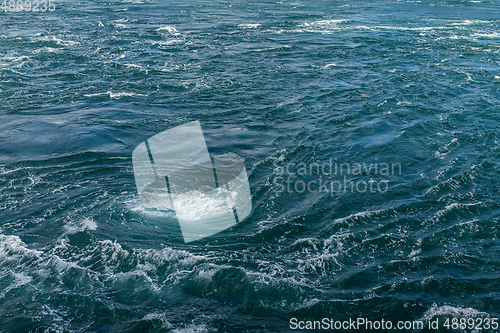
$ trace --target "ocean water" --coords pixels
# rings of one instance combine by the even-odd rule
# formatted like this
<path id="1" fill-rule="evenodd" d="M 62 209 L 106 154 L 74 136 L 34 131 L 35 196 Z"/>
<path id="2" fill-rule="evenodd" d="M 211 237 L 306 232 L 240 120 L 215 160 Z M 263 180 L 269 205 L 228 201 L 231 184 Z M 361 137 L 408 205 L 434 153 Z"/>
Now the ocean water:
<path id="1" fill-rule="evenodd" d="M 81 1 L 56 1 L 54 12 L 0 12 L 0 332 L 290 332 L 290 318 L 306 321 L 330 318 L 342 321 L 361 317 L 373 320 L 421 320 L 427 327 L 404 332 L 500 332 L 496 329 L 443 328 L 444 320 L 500 318 L 500 3 L 494 0 L 380 1 L 161 1 Z M 249 217 L 232 228 L 202 240 L 186 244 L 163 222 L 173 214 L 141 204 L 135 187 L 131 151 L 144 140 L 160 132 L 197 119 L 201 124 L 211 153 L 232 152 L 244 158 L 252 194 L 253 209 Z M 440 319 L 439 329 L 428 329 L 429 321 Z M 331 170 L 336 166 L 343 170 L 342 175 Z"/>

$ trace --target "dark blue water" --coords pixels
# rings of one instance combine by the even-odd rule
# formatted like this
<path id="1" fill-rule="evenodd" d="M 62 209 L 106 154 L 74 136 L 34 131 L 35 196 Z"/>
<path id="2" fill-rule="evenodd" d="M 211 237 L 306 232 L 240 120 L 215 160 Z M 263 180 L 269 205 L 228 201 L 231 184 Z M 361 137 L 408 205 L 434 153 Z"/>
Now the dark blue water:
<path id="1" fill-rule="evenodd" d="M 500 317 L 500 4 L 496 1 L 167 1 L 83 1 L 57 1 L 54 12 L 0 12 L 0 332 L 290 332 L 290 318 L 305 320 L 364 318 L 372 320 L 420 320 L 424 322 L 457 318 L 490 319 Z M 142 205 L 136 190 L 132 166 L 132 150 L 143 141 L 160 132 L 199 119 L 211 153 L 234 153 L 244 158 L 252 193 L 253 209 L 250 217 L 232 228 L 201 241 L 185 244 L 164 225 L 166 212 Z M 348 174 L 315 172 L 329 162 L 351 168 Z M 418 329 L 412 332 L 496 332 L 500 330 L 447 329 L 441 325 L 438 330 Z M 374 173 L 368 166 L 391 169 Z M 329 184 L 320 190 L 319 178 Z"/>

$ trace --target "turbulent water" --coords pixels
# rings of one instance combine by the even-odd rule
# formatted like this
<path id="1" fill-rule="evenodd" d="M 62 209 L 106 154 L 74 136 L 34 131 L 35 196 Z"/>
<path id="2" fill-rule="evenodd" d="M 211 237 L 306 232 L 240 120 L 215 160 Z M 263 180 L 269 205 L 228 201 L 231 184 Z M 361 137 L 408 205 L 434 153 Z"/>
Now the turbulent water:
<path id="1" fill-rule="evenodd" d="M 304 321 L 330 318 L 341 321 L 362 317 L 372 320 L 421 320 L 427 327 L 413 332 L 430 332 L 427 326 L 431 320 L 500 318 L 500 4 L 496 1 L 449 0 L 429 1 L 102 1 L 57 1 L 54 12 L 0 12 L 0 332 L 290 332 L 290 318 Z M 249 217 L 228 230 L 186 245 L 165 222 L 173 214 L 142 204 L 136 191 L 131 154 L 140 143 L 159 132 L 196 120 L 200 121 L 211 154 L 232 152 L 244 158 L 252 195 L 253 209 Z M 442 327 L 432 332 L 473 332 L 469 328 L 453 330 Z"/>

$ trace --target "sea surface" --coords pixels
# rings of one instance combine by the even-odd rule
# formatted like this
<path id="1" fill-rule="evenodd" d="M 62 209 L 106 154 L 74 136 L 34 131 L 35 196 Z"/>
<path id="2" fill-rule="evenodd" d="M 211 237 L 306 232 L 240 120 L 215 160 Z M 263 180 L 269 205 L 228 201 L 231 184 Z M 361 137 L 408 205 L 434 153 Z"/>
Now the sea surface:
<path id="1" fill-rule="evenodd" d="M 500 3 L 496 0 L 348 1 L 257 0 L 253 1 L 78 1 L 56 0 L 54 12 L 0 12 L 0 332 L 291 332 L 290 319 L 307 320 L 366 318 L 370 320 L 423 320 L 426 328 L 391 332 L 500 332 L 494 329 L 446 329 L 441 324 L 454 318 L 493 319 L 500 316 Z M 192 121 L 200 121 L 211 154 L 235 153 L 245 160 L 253 201 L 251 216 L 226 231 L 186 245 L 164 222 L 171 212 L 147 206 L 139 200 L 132 167 L 132 151 L 152 135 Z M 429 321 L 440 319 L 439 330 L 428 330 Z M 327 169 L 343 164 L 343 175 Z M 320 178 L 329 184 L 321 189 Z"/>

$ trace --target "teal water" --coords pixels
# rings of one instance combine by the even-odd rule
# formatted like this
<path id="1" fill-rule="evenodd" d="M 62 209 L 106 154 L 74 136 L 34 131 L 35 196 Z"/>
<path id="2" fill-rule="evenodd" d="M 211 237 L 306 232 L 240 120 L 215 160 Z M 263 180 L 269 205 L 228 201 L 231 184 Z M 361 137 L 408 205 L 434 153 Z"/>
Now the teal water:
<path id="1" fill-rule="evenodd" d="M 56 11 L 41 13 L 0 13 L 0 332 L 290 332 L 290 317 L 306 320 L 363 318 L 392 321 L 500 317 L 500 109 L 500 4 L 496 1 L 182 1 L 81 1 L 56 1 Z M 146 207 L 138 198 L 132 168 L 132 150 L 143 141 L 161 131 L 199 119 L 212 154 L 231 152 L 244 158 L 252 193 L 253 209 L 249 218 L 230 229 L 201 241 L 185 244 L 164 222 L 170 213 Z M 299 165 L 323 165 L 330 162 L 367 165 L 399 164 L 402 172 L 348 174 L 355 185 L 373 178 L 389 186 L 381 191 L 319 191 L 314 187 L 302 191 L 300 185 L 320 180 L 317 172 L 298 173 Z M 342 176 L 329 174 L 323 179 L 344 181 Z M 441 328 L 435 332 L 473 332 Z"/>

